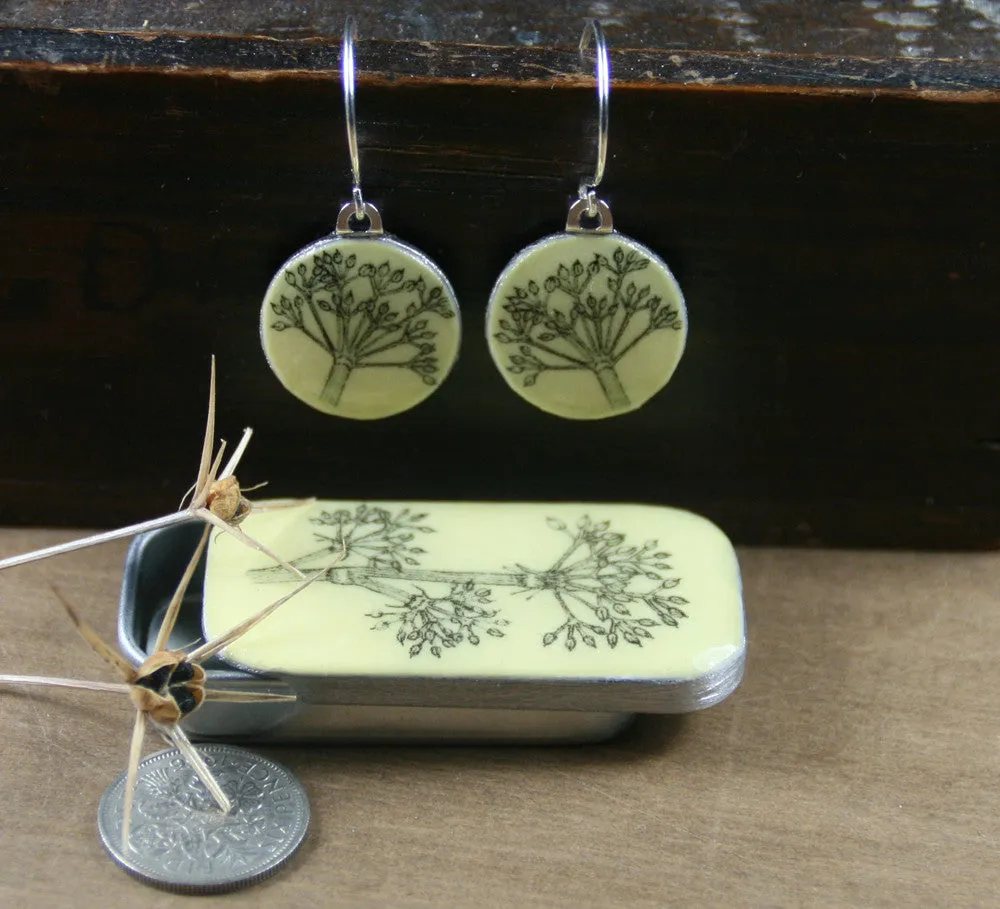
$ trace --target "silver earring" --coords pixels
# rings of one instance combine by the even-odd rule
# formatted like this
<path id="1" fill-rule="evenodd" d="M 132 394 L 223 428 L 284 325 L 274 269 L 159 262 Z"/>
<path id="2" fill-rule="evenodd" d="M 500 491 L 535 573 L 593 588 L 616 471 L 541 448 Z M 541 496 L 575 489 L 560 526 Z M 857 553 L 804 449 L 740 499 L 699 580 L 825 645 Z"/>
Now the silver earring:
<path id="1" fill-rule="evenodd" d="M 282 266 L 269 285 L 262 306 L 260 328 L 262 346 L 272 370 L 287 390 L 314 408 L 332 415 L 364 420 L 383 418 L 408 410 L 428 397 L 447 375 L 457 357 L 460 340 L 460 323 L 455 293 L 442 271 L 421 251 L 383 232 L 381 214 L 362 196 L 355 107 L 355 22 L 348 18 L 343 41 L 341 65 L 347 135 L 352 174 L 352 198 L 339 209 L 335 232 L 294 253 Z"/>
<path id="2" fill-rule="evenodd" d="M 486 317 L 487 339 L 493 360 L 511 388 L 533 405 L 556 416 L 575 419 L 601 419 L 637 409 L 667 384 L 682 354 L 686 340 L 687 316 L 682 293 L 668 266 L 653 251 L 614 230 L 609 204 L 597 196 L 607 157 L 611 71 L 606 40 L 599 22 L 588 20 L 579 44 L 582 58 L 592 37 L 595 45 L 598 106 L 597 164 L 592 178 L 581 180 L 578 200 L 570 206 L 565 232 L 551 235 L 522 250 L 506 267 L 492 290 Z"/>

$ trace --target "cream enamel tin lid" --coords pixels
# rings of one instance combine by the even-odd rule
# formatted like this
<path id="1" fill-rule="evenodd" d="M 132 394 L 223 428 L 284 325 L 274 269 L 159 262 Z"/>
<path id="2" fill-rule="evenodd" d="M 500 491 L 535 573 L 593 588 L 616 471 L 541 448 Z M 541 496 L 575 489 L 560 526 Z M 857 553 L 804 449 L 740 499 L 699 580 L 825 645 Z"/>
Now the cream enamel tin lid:
<path id="1" fill-rule="evenodd" d="M 366 687 L 375 702 L 385 702 L 385 683 L 392 681 L 397 703 L 437 703 L 436 690 L 448 704 L 473 704 L 478 688 L 490 703 L 517 706 L 520 691 L 533 708 L 614 709 L 672 713 L 707 706 L 728 696 L 741 679 L 745 648 L 744 616 L 738 563 L 731 543 L 713 523 L 687 511 L 649 505 L 319 501 L 308 505 L 251 514 L 244 529 L 307 574 L 322 570 L 321 578 L 228 648 L 225 661 L 254 672 L 311 679 L 304 692 L 364 702 Z M 209 546 L 203 596 L 203 629 L 208 639 L 233 626 L 290 591 L 300 579 L 227 535 L 216 535 Z M 324 679 L 345 681 L 346 685 L 323 685 Z"/>

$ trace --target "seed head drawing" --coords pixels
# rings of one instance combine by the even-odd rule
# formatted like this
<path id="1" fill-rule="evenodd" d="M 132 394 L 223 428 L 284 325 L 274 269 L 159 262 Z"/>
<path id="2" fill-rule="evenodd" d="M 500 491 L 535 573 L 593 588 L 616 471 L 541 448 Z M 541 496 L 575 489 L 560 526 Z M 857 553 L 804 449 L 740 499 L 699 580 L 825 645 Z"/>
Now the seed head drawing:
<path id="1" fill-rule="evenodd" d="M 503 638 L 511 622 L 494 602 L 494 588 L 513 588 L 515 593 L 557 606 L 560 621 L 542 636 L 541 644 L 547 647 L 560 642 L 569 652 L 579 647 L 614 649 L 621 644 L 639 647 L 662 629 L 679 627 L 690 601 L 674 592 L 682 580 L 673 574 L 670 554 L 660 549 L 656 539 L 630 546 L 624 534 L 613 531 L 608 521 L 595 521 L 583 514 L 573 526 L 558 518 L 549 516 L 546 526 L 568 539 L 556 561 L 540 569 L 519 563 L 500 570 L 454 571 L 419 567 L 426 550 L 417 544 L 421 535 L 436 532 L 426 522 L 428 515 L 405 508 L 397 512 L 364 504 L 351 510 L 321 511 L 309 518 L 321 547 L 291 560 L 300 570 L 315 565 L 342 546 L 345 554 L 343 562 L 324 571 L 324 583 L 362 587 L 381 595 L 385 602 L 367 616 L 375 620 L 371 630 L 393 632 L 398 643 L 408 649 L 411 658 L 426 653 L 438 658 L 447 650 L 464 644 L 478 646 L 487 638 Z M 275 566 L 250 570 L 255 579 L 278 582 L 290 579 L 285 569 Z"/>
<path id="2" fill-rule="evenodd" d="M 412 371 L 427 385 L 438 384 L 440 369 L 437 354 L 435 320 L 455 318 L 441 286 L 427 283 L 423 276 L 407 276 L 405 268 L 393 268 L 389 262 L 363 262 L 357 255 L 323 249 L 285 272 L 284 280 L 289 292 L 271 300 L 270 306 L 276 318 L 270 325 L 274 331 L 296 330 L 328 354 L 332 363 L 318 396 L 333 406 L 338 405 L 353 373 L 360 369 L 399 369 Z"/>
<path id="3" fill-rule="evenodd" d="M 588 264 L 577 260 L 559 265 L 555 272 L 541 280 L 514 287 L 502 307 L 507 317 L 499 320 L 500 330 L 492 337 L 507 348 L 507 369 L 528 388 L 543 380 L 546 372 L 580 370 L 592 373 L 608 403 L 616 409 L 629 408 L 631 401 L 619 375 L 618 365 L 654 332 L 682 329 L 683 325 L 679 309 L 651 292 L 650 283 L 640 287 L 631 277 L 647 269 L 651 261 L 634 250 L 618 246 L 610 257 L 597 252 Z"/>

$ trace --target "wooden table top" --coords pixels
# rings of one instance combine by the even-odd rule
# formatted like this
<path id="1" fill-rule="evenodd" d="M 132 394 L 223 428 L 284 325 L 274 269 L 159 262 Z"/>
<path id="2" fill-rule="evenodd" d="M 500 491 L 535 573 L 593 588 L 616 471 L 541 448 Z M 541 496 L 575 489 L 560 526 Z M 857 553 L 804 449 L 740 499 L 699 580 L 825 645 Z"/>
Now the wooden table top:
<path id="1" fill-rule="evenodd" d="M 645 717 L 617 741 L 595 746 L 538 748 L 292 747 L 259 749 L 294 769 L 311 795 L 314 822 L 306 845 L 284 870 L 256 888 L 213 901 L 243 906 L 416 907 L 905 906 L 980 906 L 994 903 L 1000 888 L 997 690 L 1000 686 L 1000 555 L 742 549 L 750 647 L 746 682 L 725 704 L 685 718 Z M 107 859 L 95 833 L 96 802 L 125 764 L 131 709 L 123 698 L 97 693 L 0 693 L 0 905 L 24 907 L 79 905 L 82 898 L 110 907 L 189 906 L 199 901 L 154 891 L 128 877 Z M 5 634 L 0 641 L 0 671 L 107 679 L 105 668 L 79 641 L 47 585 L 65 590 L 101 632 L 112 639 L 125 544 L 114 544 L 3 572 L 0 581 Z M 73 537 L 66 531 L 2 530 L 0 555 L 12 554 Z"/>

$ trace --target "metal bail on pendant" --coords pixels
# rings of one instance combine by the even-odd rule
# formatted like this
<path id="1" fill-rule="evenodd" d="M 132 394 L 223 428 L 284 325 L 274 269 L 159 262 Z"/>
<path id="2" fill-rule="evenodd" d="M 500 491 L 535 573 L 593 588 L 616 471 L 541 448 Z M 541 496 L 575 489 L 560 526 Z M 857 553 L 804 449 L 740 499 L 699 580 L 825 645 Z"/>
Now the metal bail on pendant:
<path id="1" fill-rule="evenodd" d="M 604 234 L 613 232 L 613 220 L 610 208 L 604 200 L 597 199 L 592 202 L 587 199 L 579 199 L 570 207 L 565 230 L 572 233 L 589 233 Z"/>
<path id="2" fill-rule="evenodd" d="M 358 215 L 354 202 L 352 201 L 344 204 L 339 211 L 335 231 L 337 235 L 363 236 L 382 235 L 384 231 L 381 216 L 377 208 L 373 204 L 365 202 L 361 204 L 361 214 Z"/>

